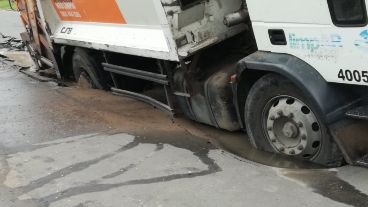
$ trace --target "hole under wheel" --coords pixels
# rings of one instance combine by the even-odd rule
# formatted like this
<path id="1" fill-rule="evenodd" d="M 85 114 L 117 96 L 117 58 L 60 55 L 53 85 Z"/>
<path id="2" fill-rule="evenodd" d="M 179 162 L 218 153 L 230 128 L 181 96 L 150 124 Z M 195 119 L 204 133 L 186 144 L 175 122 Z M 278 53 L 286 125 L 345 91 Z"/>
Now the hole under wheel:
<path id="1" fill-rule="evenodd" d="M 266 74 L 255 83 L 245 98 L 244 117 L 247 132 L 252 145 L 261 150 L 276 153 L 311 161 L 318 164 L 335 167 L 340 166 L 343 162 L 343 157 L 341 152 L 331 136 L 329 130 L 323 122 L 323 117 L 315 113 L 317 110 L 310 105 L 310 101 L 304 97 L 303 92 L 288 79 L 278 74 Z"/>

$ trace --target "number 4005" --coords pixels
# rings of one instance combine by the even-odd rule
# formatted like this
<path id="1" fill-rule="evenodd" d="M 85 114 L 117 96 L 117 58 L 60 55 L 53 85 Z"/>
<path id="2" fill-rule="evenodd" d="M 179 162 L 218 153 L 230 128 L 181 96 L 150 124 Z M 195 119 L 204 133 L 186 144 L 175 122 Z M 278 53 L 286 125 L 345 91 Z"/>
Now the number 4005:
<path id="1" fill-rule="evenodd" d="M 354 71 L 349 70 L 345 70 L 341 69 L 338 74 L 338 78 L 344 80 L 342 81 L 347 81 L 351 82 L 355 81 L 356 82 L 363 82 L 368 83 L 368 71 L 364 71 L 352 70 Z"/>

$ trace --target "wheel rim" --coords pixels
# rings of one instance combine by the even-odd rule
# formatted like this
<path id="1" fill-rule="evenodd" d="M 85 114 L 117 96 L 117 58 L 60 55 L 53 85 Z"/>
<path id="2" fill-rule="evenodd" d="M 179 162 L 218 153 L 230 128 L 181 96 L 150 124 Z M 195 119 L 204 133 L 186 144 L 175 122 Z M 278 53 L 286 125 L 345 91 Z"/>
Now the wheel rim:
<path id="1" fill-rule="evenodd" d="M 280 153 L 291 156 L 298 156 L 309 159 L 315 156 L 319 153 L 322 142 L 322 134 L 320 124 L 317 118 L 310 108 L 304 103 L 298 99 L 290 96 L 279 96 L 270 100 L 266 105 L 263 112 L 263 121 L 264 119 L 263 127 L 266 137 L 273 148 Z"/>

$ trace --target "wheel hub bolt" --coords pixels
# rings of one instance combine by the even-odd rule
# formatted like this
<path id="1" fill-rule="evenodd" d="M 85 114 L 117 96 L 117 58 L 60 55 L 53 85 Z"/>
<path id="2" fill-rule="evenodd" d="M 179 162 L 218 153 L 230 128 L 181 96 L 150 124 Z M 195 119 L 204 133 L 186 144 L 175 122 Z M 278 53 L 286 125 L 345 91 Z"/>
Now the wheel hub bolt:
<path id="1" fill-rule="evenodd" d="M 298 126 L 301 128 L 304 126 L 302 122 L 298 122 Z"/>
<path id="2" fill-rule="evenodd" d="M 271 116 L 270 119 L 270 120 L 274 121 L 272 120 L 275 120 L 275 116 Z"/>
<path id="3" fill-rule="evenodd" d="M 291 112 L 288 117 L 288 118 L 292 119 L 294 116 L 293 112 L 292 114 Z"/>
<path id="4" fill-rule="evenodd" d="M 279 150 L 282 152 L 286 151 L 285 150 L 284 146 L 283 148 L 282 146 Z"/>
<path id="5" fill-rule="evenodd" d="M 302 140 L 306 140 L 307 139 L 306 135 L 302 135 L 301 138 Z"/>
<path id="6" fill-rule="evenodd" d="M 295 153 L 295 150 L 291 150 L 290 153 L 292 155 L 296 154 Z"/>
<path id="7" fill-rule="evenodd" d="M 299 146 L 298 149 L 302 151 L 303 149 L 304 151 L 304 147 L 303 146 Z"/>
<path id="8" fill-rule="evenodd" d="M 280 116 L 283 116 L 283 112 L 281 110 L 276 113 Z"/>

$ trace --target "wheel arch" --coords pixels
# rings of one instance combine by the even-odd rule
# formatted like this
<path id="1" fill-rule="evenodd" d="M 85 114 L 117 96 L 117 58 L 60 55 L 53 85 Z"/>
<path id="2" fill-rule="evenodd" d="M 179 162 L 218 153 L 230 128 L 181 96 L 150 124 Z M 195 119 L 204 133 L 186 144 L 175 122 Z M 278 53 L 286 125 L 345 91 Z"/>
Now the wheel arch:
<path id="1" fill-rule="evenodd" d="M 326 124 L 330 124 L 342 118 L 345 113 L 344 109 L 348 108 L 351 104 L 355 103 L 357 99 L 354 95 L 348 92 L 346 87 L 340 85 L 328 83 L 318 72 L 317 70 L 307 63 L 300 59 L 292 55 L 259 51 L 250 55 L 238 62 L 237 69 L 237 80 L 235 84 L 233 82 L 233 90 L 236 96 L 235 96 L 234 101 L 236 105 L 239 121 L 241 121 L 244 127 L 244 120 L 243 116 L 244 112 L 244 104 L 250 90 L 254 83 L 260 78 L 269 73 L 275 73 L 285 77 L 291 81 L 301 90 L 308 100 L 310 100 L 312 107 L 316 109 L 316 113 L 319 113 Z"/>

